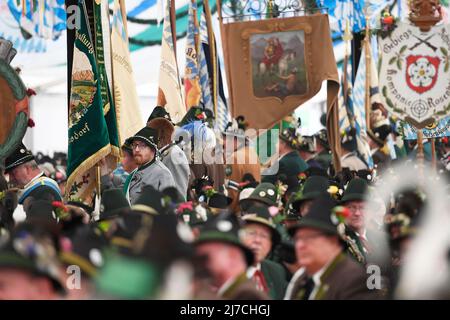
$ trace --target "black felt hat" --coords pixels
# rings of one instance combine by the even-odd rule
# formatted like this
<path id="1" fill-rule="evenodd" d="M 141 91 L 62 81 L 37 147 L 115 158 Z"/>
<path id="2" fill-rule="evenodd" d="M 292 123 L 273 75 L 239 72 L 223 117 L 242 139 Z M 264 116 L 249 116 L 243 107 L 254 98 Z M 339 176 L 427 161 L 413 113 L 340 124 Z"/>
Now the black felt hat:
<path id="1" fill-rule="evenodd" d="M 149 117 L 147 121 L 147 123 L 154 119 L 159 118 L 163 118 L 171 122 L 172 122 L 170 115 L 163 106 L 156 106 L 153 110 Z"/>
<path id="2" fill-rule="evenodd" d="M 5 173 L 9 172 L 16 167 L 20 165 L 35 159 L 35 158 L 31 152 L 31 151 L 27 150 L 27 149 L 23 143 L 21 143 L 17 149 L 10 155 L 5 159 Z"/>
<path id="3" fill-rule="evenodd" d="M 156 130 L 152 128 L 146 127 L 144 127 L 133 136 L 128 139 L 131 145 L 135 140 L 139 140 L 142 141 L 148 145 L 156 150 L 157 150 L 157 147 L 158 135 Z"/>
<path id="4" fill-rule="evenodd" d="M 193 107 L 189 108 L 187 112 L 180 122 L 178 124 L 179 127 L 181 127 L 192 122 L 197 121 L 206 121 L 206 113 L 204 113 L 204 109 L 200 107 L 196 106 L 191 106 Z"/>
<path id="5" fill-rule="evenodd" d="M 210 197 L 208 198 L 207 203 L 210 208 L 225 209 L 231 204 L 232 200 L 232 198 L 226 196 L 225 194 L 221 193 L 215 193 Z"/>
<path id="6" fill-rule="evenodd" d="M 367 131 L 367 132 L 371 139 L 375 141 L 379 146 L 383 146 L 387 138 L 392 131 L 392 129 L 390 125 L 385 124 Z"/>
<path id="7" fill-rule="evenodd" d="M 293 197 L 292 205 L 295 210 L 298 211 L 302 203 L 306 200 L 312 200 L 317 198 L 321 196 L 327 195 L 327 191 L 329 186 L 329 182 L 325 177 L 319 176 L 310 176 L 305 182 L 302 189 L 296 193 Z"/>

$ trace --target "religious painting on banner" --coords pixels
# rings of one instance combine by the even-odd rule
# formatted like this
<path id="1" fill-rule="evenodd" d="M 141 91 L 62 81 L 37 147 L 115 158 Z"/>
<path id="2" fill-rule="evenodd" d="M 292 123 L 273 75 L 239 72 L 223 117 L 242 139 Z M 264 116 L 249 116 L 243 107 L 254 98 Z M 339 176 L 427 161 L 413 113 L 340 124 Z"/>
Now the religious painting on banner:
<path id="1" fill-rule="evenodd" d="M 254 34 L 250 36 L 251 55 L 252 65 L 252 76 L 253 94 L 257 97 L 265 97 L 276 96 L 283 100 L 286 97 L 290 95 L 304 95 L 307 91 L 307 77 L 304 53 L 305 53 L 304 42 L 304 30 L 294 31 L 279 32 L 264 34 Z"/>
<path id="2" fill-rule="evenodd" d="M 397 116 L 418 128 L 429 126 L 443 118 L 450 113 L 450 27 L 446 25 L 433 26 L 429 32 L 423 32 L 417 27 L 404 23 L 399 23 L 396 29 L 387 37 L 379 39 L 381 56 L 380 71 L 380 89 L 387 109 Z"/>
<path id="3" fill-rule="evenodd" d="M 337 121 L 332 114 L 339 87 L 338 76 L 327 15 L 315 14 L 317 15 L 238 22 L 222 24 L 222 37 L 227 75 L 230 91 L 231 112 L 234 117 L 241 115 L 249 122 L 250 128 L 259 129 L 270 128 L 292 112 L 299 106 L 314 96 L 320 89 L 324 80 L 328 80 L 328 117 L 330 121 Z"/>

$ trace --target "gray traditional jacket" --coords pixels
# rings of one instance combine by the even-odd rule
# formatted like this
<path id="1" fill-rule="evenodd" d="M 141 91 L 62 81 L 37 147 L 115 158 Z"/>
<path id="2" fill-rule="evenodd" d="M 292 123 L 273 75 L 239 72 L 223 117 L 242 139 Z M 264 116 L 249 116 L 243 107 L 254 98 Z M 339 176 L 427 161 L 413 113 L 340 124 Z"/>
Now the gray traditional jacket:
<path id="1" fill-rule="evenodd" d="M 149 185 L 155 188 L 156 190 L 161 191 L 168 187 L 175 187 L 175 183 L 171 173 L 167 167 L 160 161 L 155 158 L 151 161 L 138 168 L 133 171 L 124 186 L 127 198 L 132 206 L 136 201 L 140 195 L 141 191 L 144 186 Z"/>
<path id="2" fill-rule="evenodd" d="M 164 165 L 168 168 L 172 175 L 175 183 L 176 188 L 185 201 L 186 200 L 189 180 L 190 173 L 190 169 L 187 157 L 183 151 L 178 145 L 174 145 L 165 151 L 161 154 L 161 160 Z"/>

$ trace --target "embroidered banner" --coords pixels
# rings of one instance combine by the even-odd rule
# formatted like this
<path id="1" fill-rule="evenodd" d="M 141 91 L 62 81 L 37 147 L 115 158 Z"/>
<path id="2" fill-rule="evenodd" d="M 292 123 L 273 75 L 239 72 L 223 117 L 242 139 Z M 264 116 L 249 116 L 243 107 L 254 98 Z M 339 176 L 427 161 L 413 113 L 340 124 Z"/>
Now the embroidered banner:
<path id="1" fill-rule="evenodd" d="M 450 31 L 448 25 L 435 26 L 428 32 L 421 32 L 419 28 L 405 23 L 399 23 L 396 29 L 387 37 L 379 39 L 381 57 L 380 82 L 381 93 L 387 109 L 394 114 L 418 128 L 423 128 L 443 118 L 450 112 Z"/>

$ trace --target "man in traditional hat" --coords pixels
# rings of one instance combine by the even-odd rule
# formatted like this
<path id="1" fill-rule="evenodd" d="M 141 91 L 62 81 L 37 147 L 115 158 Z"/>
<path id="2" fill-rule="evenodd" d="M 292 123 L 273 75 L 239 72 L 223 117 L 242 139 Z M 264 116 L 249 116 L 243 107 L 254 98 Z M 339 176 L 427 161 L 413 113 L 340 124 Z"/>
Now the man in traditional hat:
<path id="1" fill-rule="evenodd" d="M 250 141 L 248 136 L 246 136 L 245 132 L 247 125 L 243 116 L 239 116 L 230 123 L 222 134 L 223 140 L 226 184 L 229 196 L 233 199 L 231 206 L 231 210 L 234 211 L 238 210 L 238 201 L 240 188 L 239 186 L 244 180 L 245 176 L 250 174 L 257 182 L 261 181 L 261 168 L 258 156 L 254 148 L 250 146 Z"/>
<path id="2" fill-rule="evenodd" d="M 230 206 L 232 202 L 232 199 L 224 194 L 219 192 L 214 192 L 211 196 L 207 197 L 206 202 L 208 206 L 208 208 L 213 215 L 217 215 L 221 213 L 227 212 L 230 210 Z M 200 199 L 198 200 L 201 200 L 201 196 Z"/>
<path id="3" fill-rule="evenodd" d="M 254 282 L 248 279 L 246 272 L 248 267 L 254 263 L 254 256 L 252 251 L 243 245 L 239 237 L 239 232 L 240 228 L 236 216 L 232 214 L 222 214 L 210 220 L 204 225 L 199 236 L 195 241 L 196 252 L 199 257 L 204 257 L 206 270 L 210 273 L 212 283 L 218 296 L 225 299 L 239 300 L 243 299 L 252 300 L 258 300 L 268 298 L 265 294 L 257 290 Z"/>
<path id="4" fill-rule="evenodd" d="M 268 257 L 273 248 L 279 244 L 281 237 L 273 221 L 268 209 L 264 207 L 250 207 L 242 218 L 244 222 L 244 229 L 243 243 L 254 252 L 255 262 L 249 268 L 247 272 L 248 277 L 256 283 L 258 290 L 262 291 L 269 295 L 272 299 L 281 300 L 284 296 L 285 291 L 287 286 L 286 275 L 285 271 L 281 265 L 268 259 Z"/>
<path id="5" fill-rule="evenodd" d="M 20 190 L 18 203 L 22 205 L 27 197 L 34 193 L 46 190 L 48 194 L 52 195 L 54 201 L 62 201 L 62 196 L 57 182 L 45 176 L 44 172 L 40 170 L 31 152 L 21 143 L 17 149 L 5 160 L 5 173 L 9 175 L 9 182 L 22 189 Z"/>
<path id="6" fill-rule="evenodd" d="M 327 133 L 326 129 L 323 129 L 314 135 L 316 143 L 316 153 L 314 157 L 314 158 L 321 166 L 321 168 L 327 171 L 330 166 L 332 161 L 332 157 L 331 152 L 328 141 Z M 326 118 L 325 120 L 325 127 L 326 125 Z M 322 122 L 322 118 L 321 116 L 321 120 Z"/>
<path id="7" fill-rule="evenodd" d="M 169 169 L 174 179 L 176 188 L 185 201 L 186 200 L 188 189 L 190 170 L 188 160 L 182 149 L 178 146 L 177 142 L 172 142 L 172 137 L 174 133 L 174 126 L 168 119 L 161 117 L 156 117 L 148 122 L 147 126 L 156 130 L 158 135 L 158 141 L 157 145 L 160 152 L 160 159 L 165 166 Z"/>
<path id="8" fill-rule="evenodd" d="M 169 170 L 161 161 L 156 158 L 158 137 L 156 130 L 148 127 L 144 127 L 132 137 L 129 140 L 131 144 L 135 161 L 138 166 L 129 176 L 124 186 L 125 194 L 131 205 L 133 205 L 139 196 L 143 187 L 147 185 L 151 185 L 157 190 L 161 191 L 170 186 L 175 186 L 174 180 Z"/>
<path id="9" fill-rule="evenodd" d="M 356 130 L 352 128 L 345 133 L 341 140 L 342 151 L 341 158 L 341 165 L 342 169 L 347 168 L 351 171 L 367 170 L 368 168 L 367 164 L 359 157 L 357 153 L 357 149 Z"/>
<path id="10" fill-rule="evenodd" d="M 177 139 L 182 134 L 184 143 L 183 149 L 187 154 L 191 171 L 189 185 L 192 186 L 197 179 L 201 179 L 205 176 L 210 177 L 215 189 L 220 191 L 224 183 L 225 175 L 223 161 L 215 161 L 217 148 L 216 147 L 218 140 L 214 131 L 210 126 L 211 118 L 206 114 L 210 113 L 202 107 L 194 107 L 189 109 L 181 121 L 177 125 L 178 127 L 175 133 Z"/>
<path id="11" fill-rule="evenodd" d="M 311 176 L 306 179 L 305 183 L 299 191 L 292 195 L 292 198 L 290 202 L 292 208 L 300 217 L 304 217 L 306 215 L 314 200 L 322 196 L 328 195 L 329 182 L 325 177 L 319 176 Z"/>
<path id="12" fill-rule="evenodd" d="M 118 166 L 111 174 L 102 176 L 101 179 L 102 187 L 103 189 L 110 188 L 123 188 L 125 182 L 128 176 L 131 172 L 137 168 L 137 164 L 135 162 L 133 155 L 133 151 L 131 147 L 130 141 L 127 139 L 121 147 L 122 152 L 123 156 L 121 161 Z M 103 163 L 106 160 L 102 160 Z"/>
<path id="13" fill-rule="evenodd" d="M 365 255 L 369 254 L 375 249 L 377 242 L 376 240 L 379 239 L 379 231 L 372 228 L 368 228 L 368 222 L 370 222 L 370 216 L 368 218 L 366 194 L 369 186 L 366 180 L 358 178 L 354 178 L 349 182 L 340 203 L 349 209 L 350 216 L 347 218 L 346 223 L 350 230 L 349 235 L 353 237 L 356 236 L 356 243 L 361 246 Z M 350 234 L 351 230 L 354 234 L 354 235 Z"/>
<path id="14" fill-rule="evenodd" d="M 387 140 L 392 131 L 391 125 L 383 106 L 378 103 L 372 104 L 371 119 L 371 130 L 367 130 L 368 136 L 368 144 L 371 149 L 371 153 L 374 163 L 380 171 L 385 168 L 390 165 L 391 159 L 388 148 L 386 145 Z"/>
<path id="15" fill-rule="evenodd" d="M 100 215 L 99 219 L 95 224 L 96 226 L 102 233 L 106 238 L 111 239 L 111 238 L 118 228 L 120 228 L 118 220 L 121 216 L 122 217 L 130 211 L 130 206 L 121 189 L 115 188 L 105 190 L 102 194 L 100 208 Z"/>
<path id="16" fill-rule="evenodd" d="M 307 164 L 309 168 L 318 168 L 323 169 L 321 164 L 315 159 L 316 153 L 316 138 L 313 136 L 302 136 L 301 141 L 297 149 L 300 156 Z"/>
<path id="17" fill-rule="evenodd" d="M 266 182 L 275 183 L 281 176 L 288 177 L 298 177 L 299 174 L 307 170 L 308 166 L 304 160 L 300 156 L 297 150 L 300 143 L 296 128 L 286 128 L 280 133 L 278 146 L 279 158 L 273 166 L 263 172 L 262 182 Z"/>
<path id="18" fill-rule="evenodd" d="M 389 239 L 389 244 L 391 252 L 391 267 L 389 276 L 389 280 L 391 291 L 390 293 L 393 297 L 399 278 L 399 273 L 400 269 L 405 263 L 405 258 L 411 250 L 411 244 L 413 240 L 417 235 L 420 230 L 420 220 L 423 216 L 424 209 L 426 204 L 422 195 L 416 190 L 406 190 L 395 196 L 395 206 L 391 213 L 385 215 L 384 220 L 385 226 Z"/>
<path id="19" fill-rule="evenodd" d="M 336 210 L 337 203 L 328 197 L 315 200 L 308 213 L 296 226 L 289 230 L 295 242 L 297 259 L 302 267 L 293 277 L 286 293 L 285 299 L 318 300 L 377 299 L 379 292 L 375 290 L 369 290 L 367 286 L 367 275 L 363 267 L 346 254 L 343 249 L 343 245 L 338 225 L 343 224 L 342 212 Z"/>
<path id="20" fill-rule="evenodd" d="M 0 236 L 10 231 L 14 227 L 15 223 L 13 216 L 13 214 L 17 206 L 17 196 L 16 192 L 9 190 L 8 189 L 7 181 L 1 173 L 0 176 L 0 232 Z"/>

